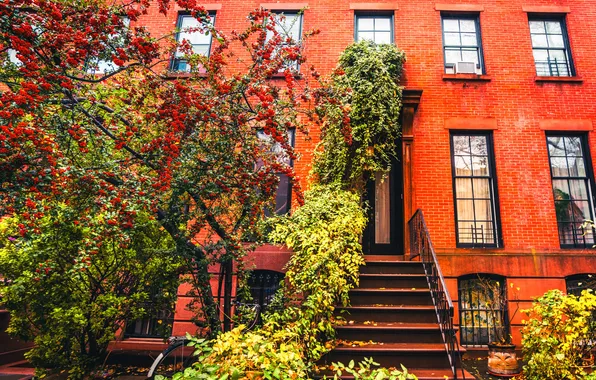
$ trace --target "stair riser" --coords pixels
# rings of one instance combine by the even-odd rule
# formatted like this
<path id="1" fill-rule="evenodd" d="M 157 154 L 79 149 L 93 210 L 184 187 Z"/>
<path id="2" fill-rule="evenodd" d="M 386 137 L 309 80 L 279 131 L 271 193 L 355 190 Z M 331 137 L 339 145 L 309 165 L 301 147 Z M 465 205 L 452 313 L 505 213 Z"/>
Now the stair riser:
<path id="1" fill-rule="evenodd" d="M 381 352 L 371 352 L 367 353 L 348 351 L 338 351 L 334 350 L 325 356 L 324 361 L 329 364 L 333 362 L 341 362 L 347 365 L 352 359 L 357 363 L 364 360 L 364 358 L 373 357 L 374 361 L 378 363 L 383 367 L 393 367 L 400 368 L 401 363 L 407 368 L 449 368 L 449 361 L 447 355 L 443 352 L 432 353 L 422 352 L 393 353 Z"/>
<path id="2" fill-rule="evenodd" d="M 437 323 L 437 318 L 434 310 L 402 310 L 398 311 L 374 310 L 352 310 L 348 313 L 340 313 L 338 309 L 338 316 L 341 316 L 348 321 L 352 320 L 356 322 L 372 321 L 379 322 L 393 322 L 416 323 Z"/>
<path id="3" fill-rule="evenodd" d="M 377 305 L 391 305 L 395 306 L 400 305 L 433 305 L 430 293 L 412 293 L 402 292 L 398 293 L 386 292 L 359 292 L 356 290 L 350 292 L 350 301 L 352 306 Z"/>
<path id="4" fill-rule="evenodd" d="M 382 330 L 378 331 L 373 329 L 364 330 L 346 329 L 337 328 L 336 330 L 338 339 L 352 341 L 368 341 L 388 343 L 442 343 L 442 337 L 439 331 L 401 330 Z"/>
<path id="5" fill-rule="evenodd" d="M 385 263 L 379 264 L 373 263 L 369 263 L 366 265 L 361 267 L 360 270 L 361 273 L 372 274 L 425 274 L 422 264 L 418 263 L 405 263 Z"/>
<path id="6" fill-rule="evenodd" d="M 382 287 L 387 288 L 407 288 L 428 289 L 427 281 L 425 277 L 412 279 L 408 278 L 375 277 L 371 278 L 364 277 L 360 277 L 360 281 L 359 288 L 378 288 Z"/>

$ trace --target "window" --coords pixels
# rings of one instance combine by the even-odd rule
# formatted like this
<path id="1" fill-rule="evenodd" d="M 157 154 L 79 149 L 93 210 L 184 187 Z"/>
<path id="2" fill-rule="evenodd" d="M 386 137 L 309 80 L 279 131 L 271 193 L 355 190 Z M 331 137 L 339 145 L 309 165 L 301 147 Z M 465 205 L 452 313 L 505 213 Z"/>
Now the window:
<path id="1" fill-rule="evenodd" d="M 596 293 L 596 274 L 580 274 L 576 275 L 573 275 L 566 278 L 566 289 L 568 294 L 572 294 L 579 297 L 582 291 L 587 289 L 591 289 Z"/>
<path id="2" fill-rule="evenodd" d="M 278 187 L 276 192 L 274 209 L 272 210 L 266 209 L 265 213 L 268 217 L 273 214 L 281 215 L 289 212 L 291 207 L 291 183 L 289 178 L 286 174 L 280 173 L 278 174 L 279 180 Z M 294 164 L 289 157 L 282 156 L 282 150 L 279 144 L 276 143 L 271 146 L 272 152 L 278 155 L 279 161 L 291 166 Z M 288 140 L 291 146 L 294 146 L 295 130 L 293 129 L 288 130 Z M 260 139 L 269 142 L 271 137 L 262 131 L 258 131 L 258 138 Z"/>
<path id="3" fill-rule="evenodd" d="M 203 55 L 209 58 L 211 47 L 212 37 L 210 33 L 206 32 L 201 32 L 197 30 L 201 25 L 198 20 L 190 15 L 183 14 L 178 16 L 177 28 L 179 31 L 176 37 L 177 42 L 180 43 L 186 40 L 192 47 L 193 53 Z M 184 72 L 191 72 L 191 66 L 188 60 L 184 59 L 185 54 L 178 49 L 175 54 L 171 67 L 171 71 Z M 215 22 L 215 15 L 210 15 L 210 22 L 213 26 Z"/>
<path id="4" fill-rule="evenodd" d="M 575 76 L 572 62 L 564 19 L 544 19 L 530 18 L 529 23 L 530 31 L 537 76 Z"/>
<path id="5" fill-rule="evenodd" d="M 499 232 L 498 219 L 498 206 L 495 181 L 494 160 L 492 154 L 492 135 L 484 133 L 453 133 L 451 137 L 452 141 L 452 159 L 457 243 L 457 247 L 501 247 Z"/>
<path id="6" fill-rule="evenodd" d="M 144 318 L 136 320 L 128 324 L 125 330 L 125 337 L 131 337 L 156 338 L 162 338 L 170 336 L 172 327 L 174 320 L 174 314 L 172 310 L 162 310 L 157 312 L 152 316 L 148 316 Z M 148 303 L 146 308 L 151 309 L 152 305 Z"/>
<path id="7" fill-rule="evenodd" d="M 279 33 L 283 40 L 290 39 L 292 45 L 300 42 L 302 33 L 302 14 L 294 12 L 280 12 L 275 15 L 276 22 L 275 25 L 275 30 Z M 297 61 L 292 61 L 287 63 L 286 67 L 296 71 L 299 69 L 299 65 Z M 273 32 L 269 31 L 268 30 L 266 40 L 269 41 L 273 36 Z M 289 43 L 284 42 L 281 46 L 287 46 Z M 284 68 L 279 71 L 283 71 L 286 69 Z"/>
<path id="8" fill-rule="evenodd" d="M 356 14 L 355 19 L 355 41 L 370 40 L 377 44 L 388 44 L 393 43 L 393 15 L 371 14 Z"/>
<path id="9" fill-rule="evenodd" d="M 449 74 L 462 73 L 467 73 L 484 74 L 484 67 L 481 40 L 479 18 L 478 16 L 468 16 L 442 15 L 445 73 Z"/>
<path id="10" fill-rule="evenodd" d="M 594 230 L 590 227 L 584 229 L 583 224 L 585 219 L 593 220 L 592 186 L 593 178 L 590 167 L 585 135 L 549 135 L 547 138 L 548 154 L 550 162 L 554 201 L 561 247 L 566 248 L 587 248 L 594 245 Z"/>
<path id="11" fill-rule="evenodd" d="M 506 299 L 505 278 L 489 275 L 473 275 L 460 278 L 458 282 L 460 313 L 460 340 L 462 345 L 476 346 L 485 345 L 498 340 L 498 337 L 507 336 L 509 328 L 508 324 Z"/>
<path id="12" fill-rule="evenodd" d="M 107 44 L 111 47 L 99 56 L 106 59 L 96 58 L 87 62 L 86 61 L 87 72 L 93 74 L 102 74 L 117 71 L 120 67 L 111 60 L 111 57 L 117 47 L 122 47 L 124 43 L 122 35 L 117 33 L 109 36 Z M 125 16 L 121 16 L 120 18 L 125 28 L 129 28 L 130 24 L 130 19 Z"/>

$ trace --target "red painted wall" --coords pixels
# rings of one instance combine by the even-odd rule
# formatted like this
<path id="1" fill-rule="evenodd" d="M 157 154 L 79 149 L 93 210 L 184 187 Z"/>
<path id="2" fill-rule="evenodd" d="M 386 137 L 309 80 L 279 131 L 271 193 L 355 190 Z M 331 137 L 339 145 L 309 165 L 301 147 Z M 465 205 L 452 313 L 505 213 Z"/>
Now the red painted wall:
<path id="1" fill-rule="evenodd" d="M 596 117 L 596 58 L 596 8 L 591 0 L 446 0 L 438 7 L 434 2 L 414 0 L 368 4 L 336 0 L 311 0 L 306 3 L 275 2 L 274 10 L 292 10 L 308 5 L 304 15 L 303 30 L 320 29 L 321 33 L 307 42 L 306 53 L 309 58 L 302 71 L 312 64 L 323 74 L 330 72 L 344 48 L 354 40 L 354 9 L 390 9 L 394 14 L 395 43 L 407 53 L 404 84 L 408 88 L 423 89 L 423 95 L 414 120 L 413 186 L 415 190 L 414 207 L 423 209 L 443 270 L 452 289 L 452 298 L 457 299 L 457 277 L 476 272 L 501 274 L 522 287 L 524 303 L 551 287 L 564 288 L 564 276 L 596 271 L 596 257 L 593 250 L 560 249 L 547 153 L 544 128 L 588 130 L 591 157 L 596 158 L 596 139 L 591 129 Z M 504 249 L 456 249 L 449 129 L 454 126 L 472 129 L 496 127 L 493 134 L 501 225 Z M 565 12 L 571 50 L 579 82 L 545 82 L 536 80 L 528 22 L 523 6 L 554 6 L 547 10 Z M 486 75 L 482 81 L 444 78 L 441 21 L 441 12 L 435 9 L 452 9 L 479 9 Z M 207 9 L 216 10 L 216 27 L 226 33 L 247 26 L 246 14 L 263 3 L 253 0 L 223 0 L 215 4 L 206 4 Z M 306 180 L 318 131 L 312 129 L 309 140 L 299 133 L 295 145 L 302 156 L 295 164 L 302 181 Z M 167 17 L 154 10 L 140 22 L 158 34 L 169 33 L 175 29 L 177 10 L 171 10 Z M 281 268 L 289 254 L 271 251 L 254 254 L 255 265 L 264 269 Z M 180 311 L 176 333 L 188 325 L 184 312 Z"/>

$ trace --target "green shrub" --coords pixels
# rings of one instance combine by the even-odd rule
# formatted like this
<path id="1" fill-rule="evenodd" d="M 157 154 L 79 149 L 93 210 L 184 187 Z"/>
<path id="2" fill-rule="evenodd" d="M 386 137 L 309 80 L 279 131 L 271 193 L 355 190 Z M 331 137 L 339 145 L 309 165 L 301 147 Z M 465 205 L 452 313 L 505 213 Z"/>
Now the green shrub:
<path id="1" fill-rule="evenodd" d="M 522 350 L 527 363 L 524 367 L 524 374 L 528 380 L 542 380 L 547 379 L 560 380 L 567 379 L 572 380 L 586 378 L 586 374 L 581 366 L 583 357 L 590 354 L 591 350 L 596 344 L 596 297 L 592 291 L 584 291 L 580 298 L 573 295 L 566 295 L 559 290 L 551 290 L 535 300 L 531 309 L 524 311 L 530 318 L 523 321 L 524 325 L 522 332 Z"/>

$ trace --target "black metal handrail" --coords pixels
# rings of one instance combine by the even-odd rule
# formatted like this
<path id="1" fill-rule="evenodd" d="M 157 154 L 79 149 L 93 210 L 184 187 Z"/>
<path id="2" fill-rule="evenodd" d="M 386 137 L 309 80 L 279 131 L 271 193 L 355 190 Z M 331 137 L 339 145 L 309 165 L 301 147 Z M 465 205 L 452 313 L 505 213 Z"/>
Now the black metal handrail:
<path id="1" fill-rule="evenodd" d="M 454 307 L 444 280 L 429 233 L 422 211 L 418 209 L 409 221 L 410 241 L 410 260 L 418 256 L 423 263 L 426 275 L 443 339 L 449 359 L 451 368 L 455 379 L 458 379 L 458 360 L 461 364 L 461 356 L 453 323 Z M 465 373 L 460 364 L 461 379 L 465 379 Z"/>

